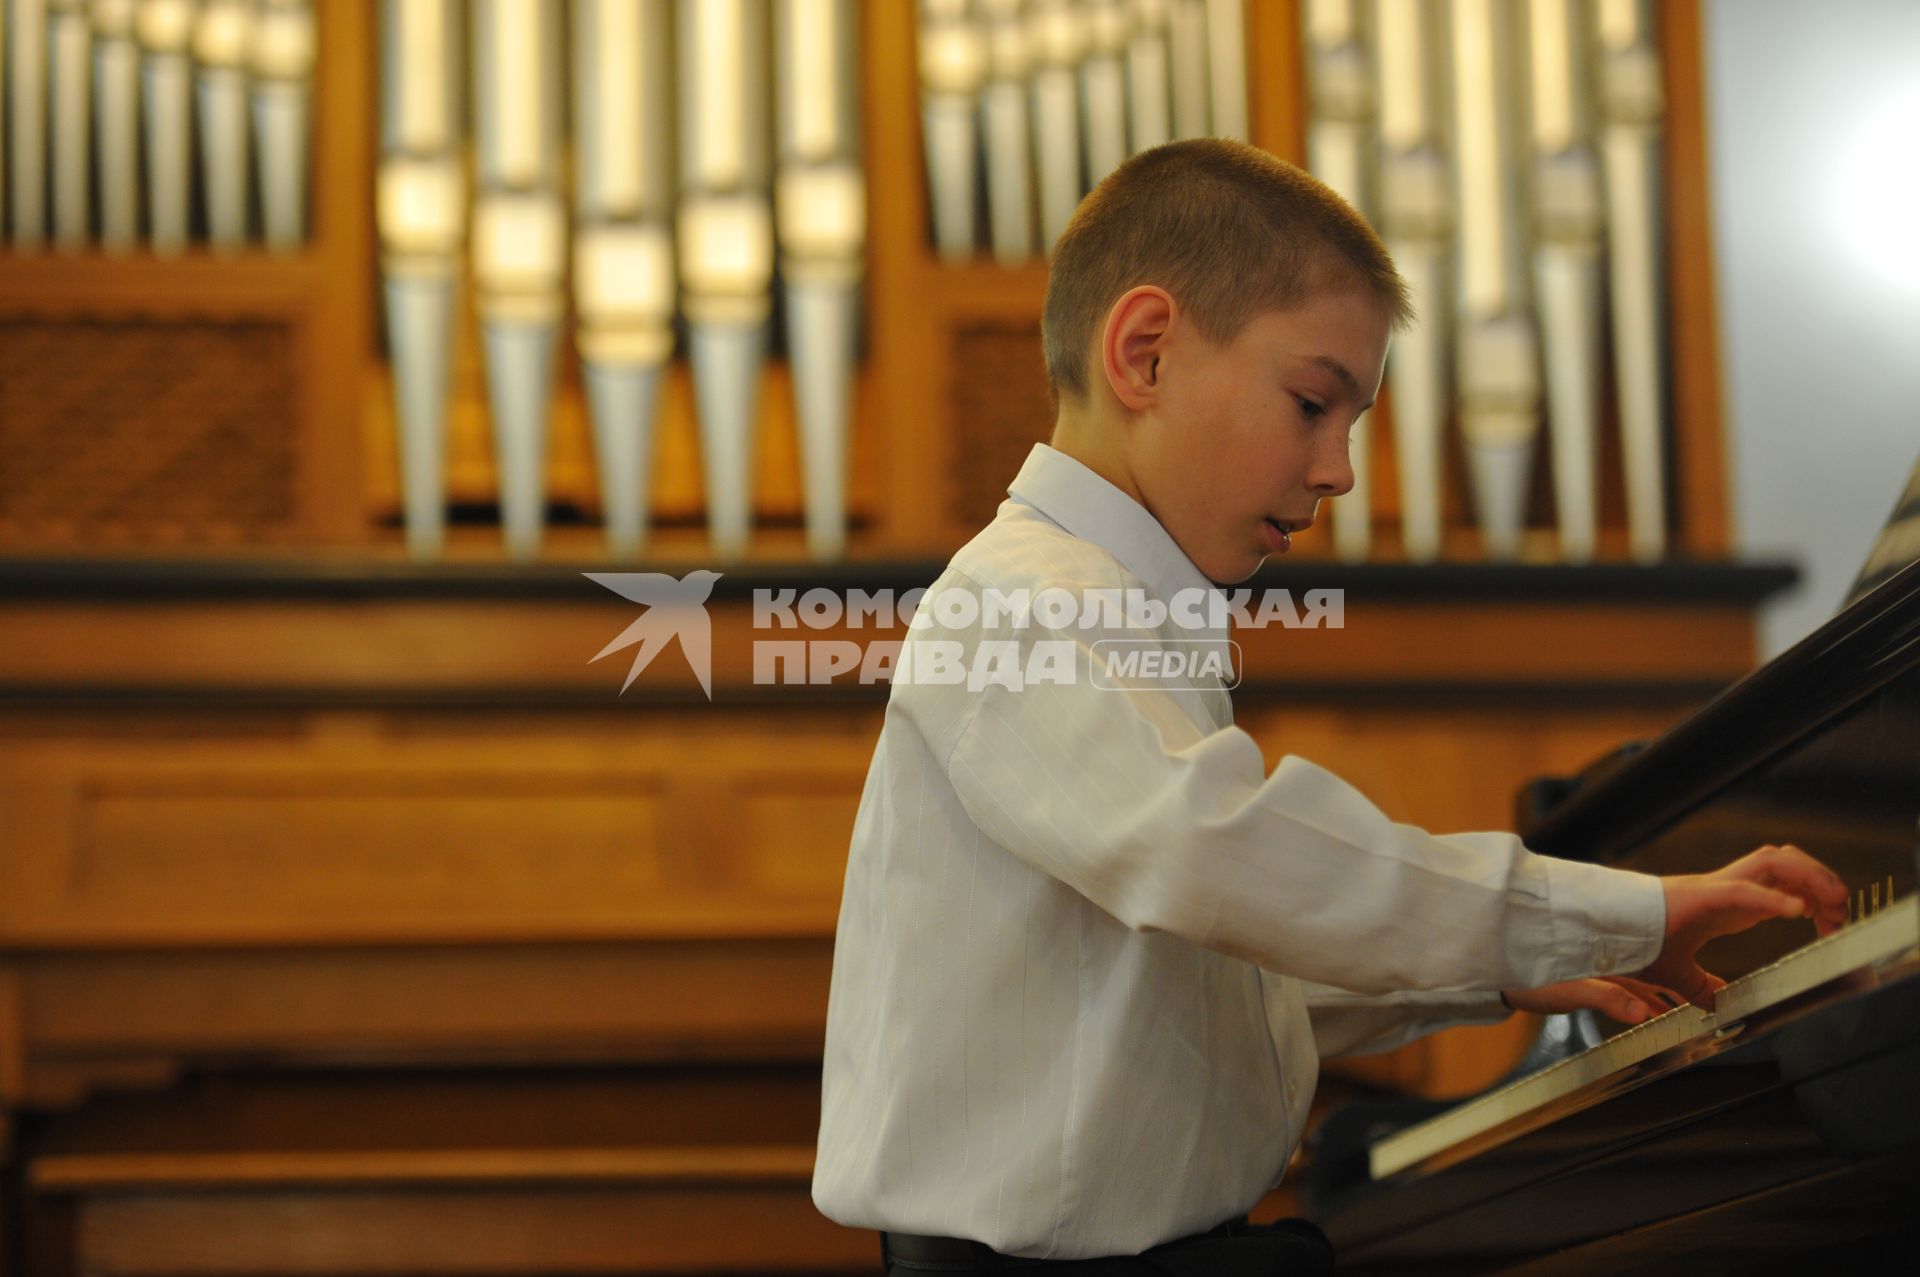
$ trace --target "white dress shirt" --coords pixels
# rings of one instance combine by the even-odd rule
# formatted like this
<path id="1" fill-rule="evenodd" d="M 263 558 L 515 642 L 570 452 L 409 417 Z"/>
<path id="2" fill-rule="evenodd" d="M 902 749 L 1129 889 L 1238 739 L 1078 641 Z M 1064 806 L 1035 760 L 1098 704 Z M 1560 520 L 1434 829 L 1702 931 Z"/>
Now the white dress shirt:
<path id="1" fill-rule="evenodd" d="M 1500 1017 L 1496 992 L 1650 964 L 1662 942 L 1665 905 L 1656 878 L 1534 855 L 1509 833 L 1434 834 L 1392 821 L 1355 789 L 1315 764 L 1287 755 L 1269 776 L 1258 744 L 1231 723 L 1230 697 L 1219 679 L 1100 688 L 1085 665 L 1096 641 L 1192 641 L 1179 625 L 1049 629 L 983 613 L 971 627 L 935 620 L 943 591 L 1143 590 L 1155 598 L 1213 588 L 1148 511 L 1079 462 L 1036 445 L 992 523 L 958 553 L 922 600 L 910 640 L 1074 643 L 1082 663 L 1079 680 L 977 687 L 897 673 L 853 831 L 833 963 L 814 1203 L 847 1226 L 972 1239 L 1012 1255 L 1059 1259 L 1133 1253 L 1247 1212 L 1277 1182 L 1303 1127 L 1321 1056 L 1390 1047 L 1446 1023 Z"/>

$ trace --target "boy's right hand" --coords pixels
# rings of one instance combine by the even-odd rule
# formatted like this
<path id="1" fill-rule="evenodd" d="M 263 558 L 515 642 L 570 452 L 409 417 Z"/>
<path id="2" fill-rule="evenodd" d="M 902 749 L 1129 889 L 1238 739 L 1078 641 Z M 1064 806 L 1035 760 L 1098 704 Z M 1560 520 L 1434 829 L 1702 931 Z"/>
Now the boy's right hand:
<path id="1" fill-rule="evenodd" d="M 1766 845 L 1710 874 L 1663 877 L 1666 907 L 1666 940 L 1654 963 L 1638 974 L 1641 979 L 1672 991 L 1709 1010 L 1725 981 L 1700 968 L 1695 956 L 1702 944 L 1715 937 L 1741 931 L 1769 918 L 1811 917 L 1820 936 L 1828 934 L 1846 923 L 1847 886 L 1835 873 L 1796 847 Z"/>

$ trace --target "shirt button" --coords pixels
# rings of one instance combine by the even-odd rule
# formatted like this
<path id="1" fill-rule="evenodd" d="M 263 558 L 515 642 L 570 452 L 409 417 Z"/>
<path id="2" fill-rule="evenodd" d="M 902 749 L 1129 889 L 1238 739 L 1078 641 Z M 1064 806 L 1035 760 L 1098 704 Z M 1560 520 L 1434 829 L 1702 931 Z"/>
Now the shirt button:
<path id="1" fill-rule="evenodd" d="M 1616 965 L 1615 959 L 1611 953 L 1603 952 L 1597 958 L 1595 964 L 1596 971 L 1602 974 L 1612 973 Z"/>

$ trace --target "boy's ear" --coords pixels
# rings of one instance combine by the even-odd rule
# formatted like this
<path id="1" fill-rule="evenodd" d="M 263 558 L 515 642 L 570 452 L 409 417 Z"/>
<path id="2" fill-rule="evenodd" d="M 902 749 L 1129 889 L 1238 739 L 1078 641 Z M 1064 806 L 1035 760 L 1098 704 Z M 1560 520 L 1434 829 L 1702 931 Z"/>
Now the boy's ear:
<path id="1" fill-rule="evenodd" d="M 1137 411 L 1153 406 L 1160 383 L 1160 362 L 1176 311 L 1172 297 L 1158 286 L 1140 285 L 1124 294 L 1110 309 L 1099 352 L 1103 373 L 1112 392 L 1124 407 Z"/>

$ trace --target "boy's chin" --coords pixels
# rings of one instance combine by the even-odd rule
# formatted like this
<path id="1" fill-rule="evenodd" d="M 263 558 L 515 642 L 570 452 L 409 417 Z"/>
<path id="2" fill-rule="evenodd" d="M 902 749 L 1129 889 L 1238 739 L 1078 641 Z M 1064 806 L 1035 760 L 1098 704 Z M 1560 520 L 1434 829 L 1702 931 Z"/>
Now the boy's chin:
<path id="1" fill-rule="evenodd" d="M 1216 585 L 1229 586 L 1240 584 L 1251 578 L 1271 555 L 1263 550 L 1241 558 L 1233 564 L 1225 565 L 1224 573 L 1202 570 Z"/>

